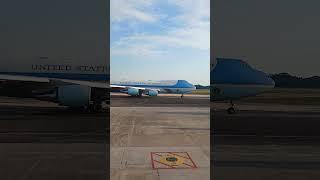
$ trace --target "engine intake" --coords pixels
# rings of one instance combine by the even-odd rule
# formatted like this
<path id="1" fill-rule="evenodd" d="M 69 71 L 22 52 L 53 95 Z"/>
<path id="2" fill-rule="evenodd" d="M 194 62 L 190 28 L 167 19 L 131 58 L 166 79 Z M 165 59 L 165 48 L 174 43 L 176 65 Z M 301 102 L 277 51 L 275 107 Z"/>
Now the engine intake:
<path id="1" fill-rule="evenodd" d="M 62 86 L 58 88 L 57 94 L 57 98 L 60 104 L 63 105 L 73 107 L 81 107 L 86 106 L 90 103 L 91 95 L 91 88 L 87 86 L 79 85 L 65 85 L 67 86 Z"/>
<path id="2" fill-rule="evenodd" d="M 157 96 L 158 95 L 158 91 L 156 90 L 149 90 L 148 93 L 149 96 Z"/>
<path id="3" fill-rule="evenodd" d="M 139 89 L 133 88 L 129 88 L 128 91 L 128 95 L 135 96 L 139 96 L 140 94 L 140 93 Z"/>

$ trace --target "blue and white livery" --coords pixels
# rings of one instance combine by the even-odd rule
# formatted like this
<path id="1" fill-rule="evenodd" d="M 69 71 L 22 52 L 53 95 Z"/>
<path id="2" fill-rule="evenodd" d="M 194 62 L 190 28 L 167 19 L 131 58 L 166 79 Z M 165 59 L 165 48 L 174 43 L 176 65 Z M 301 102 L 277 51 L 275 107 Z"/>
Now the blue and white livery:
<path id="1" fill-rule="evenodd" d="M 245 97 L 254 96 L 267 90 L 274 88 L 275 84 L 273 80 L 265 73 L 261 71 L 257 70 L 253 68 L 248 64 L 244 61 L 240 59 L 224 58 L 216 58 L 216 61 L 212 67 L 210 75 L 211 81 L 211 101 L 230 100 L 231 106 L 228 110 L 229 113 L 235 113 L 234 105 L 232 101 Z"/>
<path id="2" fill-rule="evenodd" d="M 196 87 L 190 83 L 185 80 L 177 80 L 175 81 L 162 81 L 154 82 L 148 81 L 150 82 L 116 82 L 111 84 L 111 88 L 113 92 L 114 91 L 124 92 L 132 96 L 141 96 L 144 94 L 150 96 L 156 96 L 160 93 L 168 93 L 181 94 L 183 97 L 183 94 L 190 93 L 194 90 L 196 89 Z"/>
<path id="3" fill-rule="evenodd" d="M 109 76 L 107 71 L 98 73 L 86 72 L 74 72 L 70 73 L 66 71 L 50 70 L 35 71 L 26 69 L 25 71 L 8 72 L 0 71 L 0 95 L 7 96 L 22 97 L 26 97 L 49 101 L 53 101 L 65 106 L 73 108 L 83 108 L 90 111 L 100 111 L 102 107 L 102 102 L 108 100 Z M 73 68 L 77 66 L 69 66 Z M 10 68 L 15 70 L 15 67 Z"/>

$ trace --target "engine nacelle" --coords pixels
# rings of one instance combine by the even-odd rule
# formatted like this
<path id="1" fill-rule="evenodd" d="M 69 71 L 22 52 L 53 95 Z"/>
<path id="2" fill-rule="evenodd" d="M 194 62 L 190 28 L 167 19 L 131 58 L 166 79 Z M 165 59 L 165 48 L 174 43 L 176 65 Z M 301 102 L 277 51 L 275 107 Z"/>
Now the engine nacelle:
<path id="1" fill-rule="evenodd" d="M 91 88 L 87 86 L 77 85 L 65 85 L 67 86 L 62 86 L 58 87 L 57 96 L 57 98 L 60 104 L 63 105 L 71 107 L 81 107 L 86 106 L 90 103 L 91 95 Z"/>
<path id="2" fill-rule="evenodd" d="M 157 96 L 158 95 L 158 91 L 156 90 L 149 90 L 148 93 L 149 96 Z"/>
<path id="3" fill-rule="evenodd" d="M 128 95 L 135 96 L 139 96 L 140 94 L 139 89 L 133 88 L 129 88 L 128 91 Z"/>

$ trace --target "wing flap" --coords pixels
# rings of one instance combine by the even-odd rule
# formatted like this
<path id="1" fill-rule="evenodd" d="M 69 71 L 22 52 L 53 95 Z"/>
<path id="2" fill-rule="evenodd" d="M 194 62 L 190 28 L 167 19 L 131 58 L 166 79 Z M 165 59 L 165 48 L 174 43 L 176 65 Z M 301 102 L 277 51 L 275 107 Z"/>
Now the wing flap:
<path id="1" fill-rule="evenodd" d="M 132 86 L 128 86 L 116 85 L 110 85 L 111 89 L 127 89 L 132 88 L 141 90 L 145 90 L 146 88 Z"/>

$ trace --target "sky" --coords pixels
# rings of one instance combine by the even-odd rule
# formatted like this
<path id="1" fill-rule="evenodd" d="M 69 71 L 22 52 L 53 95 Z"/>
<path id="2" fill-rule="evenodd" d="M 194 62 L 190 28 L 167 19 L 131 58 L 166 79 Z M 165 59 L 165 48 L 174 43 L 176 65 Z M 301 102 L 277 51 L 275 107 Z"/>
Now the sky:
<path id="1" fill-rule="evenodd" d="M 12 69 L 20 68 L 24 71 L 30 71 L 30 63 L 53 64 L 70 64 L 86 65 L 90 64 L 103 65 L 108 65 L 106 48 L 108 48 L 106 43 L 107 35 L 107 21 L 106 0 L 89 1 L 85 0 L 57 0 L 51 1 L 33 0 L 29 1 L 21 0 L 2 0 L 0 7 L 0 63 L 1 61 L 0 71 L 12 71 Z M 49 57 L 49 60 L 40 60 L 39 57 Z M 9 59 L 10 63 L 2 63 L 8 61 Z"/>
<path id="2" fill-rule="evenodd" d="M 194 84 L 209 85 L 210 57 L 210 0 L 110 0 L 111 25 L 110 38 L 110 69 L 111 81 L 118 81 L 131 80 L 135 81 L 148 80 L 173 80 L 184 79 Z"/>
<path id="3" fill-rule="evenodd" d="M 308 0 L 304 1 L 298 0 L 270 0 L 266 1 L 248 0 L 215 0 L 213 6 L 213 17 L 214 44 L 213 51 L 216 56 L 221 57 L 226 57 L 241 58 L 245 60 L 254 67 L 269 73 L 277 73 L 286 72 L 298 76 L 307 77 L 316 75 L 320 76 L 319 66 L 320 68 L 320 13 L 319 9 L 320 1 L 314 0 Z"/>

